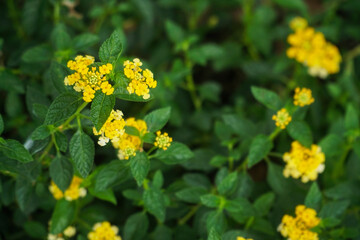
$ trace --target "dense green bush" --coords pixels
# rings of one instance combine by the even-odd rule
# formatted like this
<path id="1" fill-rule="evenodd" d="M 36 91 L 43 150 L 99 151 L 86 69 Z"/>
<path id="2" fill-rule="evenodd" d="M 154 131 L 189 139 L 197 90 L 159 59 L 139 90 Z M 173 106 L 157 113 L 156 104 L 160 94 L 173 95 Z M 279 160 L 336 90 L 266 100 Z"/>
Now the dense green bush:
<path id="1" fill-rule="evenodd" d="M 360 239 L 360 139 L 359 112 L 360 100 L 358 79 L 360 66 L 360 0 L 132 0 L 127 1 L 63 0 L 0 1 L 0 89 L 1 97 L 0 134 L 0 239 L 94 239 L 101 231 L 108 234 L 104 239 L 181 239 L 241 240 L 248 237 L 255 240 L 294 239 L 296 229 L 303 239 Z"/>

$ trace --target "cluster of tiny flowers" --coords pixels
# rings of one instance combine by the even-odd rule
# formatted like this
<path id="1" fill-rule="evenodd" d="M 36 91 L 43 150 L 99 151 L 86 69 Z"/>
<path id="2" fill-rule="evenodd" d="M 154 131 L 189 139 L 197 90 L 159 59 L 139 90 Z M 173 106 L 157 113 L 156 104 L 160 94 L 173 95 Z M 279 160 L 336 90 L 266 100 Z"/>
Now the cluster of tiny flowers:
<path id="1" fill-rule="evenodd" d="M 287 50 L 287 57 L 292 58 L 308 67 L 308 71 L 310 75 L 325 78 L 330 74 L 338 73 L 340 63 L 342 59 L 337 47 L 329 42 L 327 42 L 322 32 L 316 32 L 313 27 L 308 27 L 305 19 L 298 17 L 291 21 L 290 26 L 295 32 L 289 35 L 287 39 L 288 42 L 291 46 Z"/>
<path id="2" fill-rule="evenodd" d="M 120 136 L 120 140 L 112 143 L 114 147 L 114 148 L 118 149 L 118 158 L 121 160 L 125 159 L 128 160 L 130 156 L 135 156 L 137 151 L 141 150 L 141 143 L 142 145 L 141 139 L 137 136 L 130 135 L 126 133 L 125 133 Z M 136 128 L 139 131 L 140 135 L 144 135 L 147 131 L 147 126 L 145 121 L 141 120 L 135 120 L 135 118 L 129 118 L 125 120 L 125 125 L 128 126 Z"/>
<path id="3" fill-rule="evenodd" d="M 136 58 L 132 60 L 134 62 L 127 60 L 124 62 L 124 73 L 126 77 L 130 79 L 130 82 L 127 88 L 127 89 L 130 94 L 134 93 L 139 96 L 143 96 L 143 99 L 148 99 L 150 96 L 149 92 L 149 88 L 154 88 L 157 86 L 157 82 L 153 77 L 153 73 L 148 69 L 142 70 L 141 65 L 142 67 L 142 62 L 137 58 Z"/>
<path id="4" fill-rule="evenodd" d="M 119 110 L 112 110 L 107 120 L 99 131 L 97 131 L 94 126 L 93 131 L 94 135 L 101 135 L 99 138 L 98 143 L 100 146 L 104 146 L 111 140 L 112 143 L 118 142 L 125 131 L 124 129 L 125 125 L 125 121 L 123 118 L 123 113 Z"/>
<path id="5" fill-rule="evenodd" d="M 80 186 L 83 180 L 80 178 L 76 176 L 74 176 L 70 185 L 67 190 L 63 193 L 57 186 L 53 181 L 51 181 L 51 185 L 49 187 L 50 192 L 51 192 L 55 199 L 59 200 L 60 199 L 64 197 L 68 201 L 72 201 L 77 199 L 81 197 L 85 197 L 87 193 L 86 189 Z"/>
<path id="6" fill-rule="evenodd" d="M 278 228 L 278 230 L 282 236 L 287 238 L 289 240 L 318 240 L 319 238 L 317 233 L 310 231 L 310 229 L 316 226 L 320 223 L 320 219 L 316 217 L 316 210 L 309 208 L 307 208 L 303 205 L 298 205 L 295 210 L 296 216 L 295 218 L 289 215 L 284 215 L 281 223 Z"/>
<path id="7" fill-rule="evenodd" d="M 312 91 L 309 89 L 305 88 L 301 88 L 301 90 L 298 86 L 295 90 L 294 101 L 293 100 L 294 105 L 302 107 L 312 104 L 315 101 L 313 97 L 312 96 Z"/>
<path id="8" fill-rule="evenodd" d="M 276 126 L 282 128 L 280 129 L 285 129 L 287 125 L 291 122 L 292 119 L 288 112 L 285 108 L 280 109 L 275 116 L 274 114 L 272 118 L 275 122 L 275 124 Z"/>
<path id="9" fill-rule="evenodd" d="M 167 150 L 168 147 L 170 147 L 172 140 L 172 138 L 168 136 L 168 133 L 164 132 L 162 135 L 160 131 L 157 131 L 156 133 L 157 135 L 155 140 L 154 145 L 155 146 L 159 148 L 162 148 L 163 150 Z"/>
<path id="10" fill-rule="evenodd" d="M 91 240 L 121 240 L 121 237 L 117 235 L 119 231 L 118 227 L 114 226 L 113 224 L 113 226 L 108 222 L 107 221 L 100 223 L 96 223 L 93 227 L 93 231 L 89 233 L 88 234 L 88 239 Z"/>
<path id="11" fill-rule="evenodd" d="M 309 181 L 313 181 L 317 179 L 319 173 L 323 172 L 325 168 L 325 156 L 320 147 L 314 144 L 310 146 L 312 148 L 307 148 L 301 145 L 298 141 L 292 142 L 292 147 L 290 152 L 286 152 L 283 156 L 283 159 L 286 163 L 283 173 L 286 178 L 290 176 L 296 179 L 301 177 L 301 181 L 305 183 Z"/>
<path id="12" fill-rule="evenodd" d="M 235 240 L 254 240 L 251 238 L 237 237 L 237 239 Z"/>
<path id="13" fill-rule="evenodd" d="M 75 236 L 76 232 L 76 228 L 72 226 L 70 226 L 66 228 L 63 232 L 64 233 L 54 234 L 48 234 L 47 239 L 48 240 L 64 240 L 64 236 L 68 238 L 70 238 L 74 236 Z"/>
<path id="14" fill-rule="evenodd" d="M 91 102 L 95 95 L 95 91 L 100 90 L 107 95 L 111 95 L 114 91 L 114 89 L 107 79 L 106 75 L 110 73 L 113 69 L 113 65 L 109 63 L 98 67 L 98 71 L 96 67 L 92 67 L 90 69 L 89 65 L 93 64 L 95 59 L 91 56 L 82 56 L 80 55 L 75 58 L 75 61 L 72 60 L 68 61 L 67 66 L 70 69 L 76 72 L 65 77 L 64 81 L 65 85 L 70 85 L 78 92 L 83 92 L 83 100 L 87 102 Z"/>

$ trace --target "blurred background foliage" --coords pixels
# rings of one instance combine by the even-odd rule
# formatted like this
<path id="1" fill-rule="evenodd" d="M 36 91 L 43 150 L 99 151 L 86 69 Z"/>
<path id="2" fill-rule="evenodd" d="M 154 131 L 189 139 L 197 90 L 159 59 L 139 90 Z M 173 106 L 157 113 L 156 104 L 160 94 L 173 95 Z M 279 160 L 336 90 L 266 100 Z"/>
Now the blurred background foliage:
<path id="1" fill-rule="evenodd" d="M 354 0 L 133 0 L 126 1 L 72 0 L 2 0 L 0 4 L 0 110 L 6 127 L 2 136 L 27 143 L 33 130 L 42 123 L 48 107 L 59 91 L 58 73 L 52 69 L 79 54 L 96 56 L 100 45 L 116 28 L 122 32 L 123 60 L 139 57 L 154 73 L 159 86 L 152 91 L 155 97 L 152 101 L 145 103 L 117 101 L 117 108 L 123 111 L 127 117 L 141 118 L 152 109 L 171 106 L 172 114 L 166 129 L 173 138 L 188 145 L 194 152 L 195 158 L 181 165 L 168 166 L 156 161 L 152 162 L 152 173 L 160 169 L 165 177 L 164 190 L 169 198 L 166 215 L 166 225 L 157 225 L 154 217 L 138 220 L 138 229 L 144 224 L 149 231 L 141 237 L 124 239 L 207 239 L 206 216 L 215 212 L 200 204 L 198 199 L 187 199 L 178 192 L 190 186 L 201 188 L 204 193 L 210 192 L 227 174 L 226 162 L 230 156 L 238 168 L 246 157 L 252 139 L 259 134 L 270 134 L 275 127 L 271 116 L 276 112 L 256 102 L 250 91 L 250 86 L 260 86 L 277 92 L 285 105 L 292 102 L 293 89 L 298 86 L 311 88 L 316 102 L 299 114 L 311 128 L 314 143 L 320 143 L 326 155 L 326 170 L 318 182 L 323 196 L 321 204 L 324 217 L 340 218 L 340 222 L 331 222 L 334 232 L 324 233 L 323 239 L 359 239 L 359 179 L 360 163 L 358 113 L 360 102 L 359 92 L 360 46 L 360 1 Z M 281 239 L 275 229 L 285 213 L 292 213 L 295 206 L 303 203 L 310 186 L 282 177 L 282 162 L 277 158 L 271 158 L 271 163 L 262 162 L 238 174 L 236 190 L 229 195 L 244 198 L 250 206 L 265 193 L 270 192 L 268 209 L 258 216 L 251 212 L 229 212 L 213 220 L 221 231 L 227 231 L 223 239 L 234 239 L 236 235 L 252 236 L 256 239 Z M 36 197 L 24 207 L 18 197 L 20 189 L 15 186 L 20 181 L 9 173 L 0 176 L 0 229 L 3 239 L 40 239 L 46 236 L 48 222 L 55 202 L 47 190 L 48 173 L 43 169 L 41 175 L 36 177 Z M 294 16 L 302 16 L 317 30 L 323 32 L 327 40 L 338 46 L 343 58 L 340 72 L 323 80 L 309 76 L 305 68 L 286 56 L 287 43 L 286 39 L 291 30 L 288 25 Z M 89 199 L 82 211 L 82 218 L 91 221 L 108 220 L 120 226 L 121 232 L 130 215 L 141 210 L 141 199 L 134 180 L 115 185 L 117 206 L 103 201 Z M 103 164 L 116 157 L 111 148 L 96 148 L 95 165 Z M 284 130 L 275 141 L 274 151 L 284 153 L 290 149 L 291 139 Z M 31 175 L 30 166 L 14 166 L 13 170 L 18 174 Z M 7 171 L 9 167 L 1 155 L 0 170 Z M 189 220 L 182 218 L 195 207 L 194 214 Z M 42 146 L 29 146 L 32 153 L 36 153 Z M 355 118 L 355 124 L 346 123 Z M 116 69 L 123 70 L 120 63 Z M 323 204 L 331 204 L 324 209 Z"/>

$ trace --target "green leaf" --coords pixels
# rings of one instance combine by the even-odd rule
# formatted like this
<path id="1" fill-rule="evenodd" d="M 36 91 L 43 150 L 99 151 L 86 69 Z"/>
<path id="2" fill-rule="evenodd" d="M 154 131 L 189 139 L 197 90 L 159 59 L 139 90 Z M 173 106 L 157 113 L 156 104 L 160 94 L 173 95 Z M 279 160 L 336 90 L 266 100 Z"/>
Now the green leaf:
<path id="1" fill-rule="evenodd" d="M 63 133 L 58 131 L 56 132 L 55 133 L 55 139 L 60 151 L 65 152 L 67 152 L 68 142 L 68 137 Z"/>
<path id="2" fill-rule="evenodd" d="M 150 162 L 145 152 L 137 152 L 135 156 L 130 159 L 130 164 L 131 172 L 136 181 L 139 187 L 140 186 L 141 186 L 149 171 L 150 167 Z"/>
<path id="3" fill-rule="evenodd" d="M 117 60 L 120 55 L 122 50 L 121 35 L 121 31 L 119 30 L 115 30 L 108 39 L 104 41 L 99 50 L 99 54 L 100 60 L 104 63 L 111 63 Z"/>
<path id="4" fill-rule="evenodd" d="M 213 208 L 215 208 L 219 206 L 221 201 L 221 198 L 218 196 L 211 194 L 208 194 L 204 195 L 200 197 L 201 203 L 208 207 Z"/>
<path id="5" fill-rule="evenodd" d="M 67 75 L 69 75 L 69 72 L 67 68 L 63 65 L 55 61 L 53 61 L 51 62 L 50 71 L 50 78 L 53 84 L 57 90 L 61 93 L 68 91 L 64 83 L 64 80 Z"/>
<path id="6" fill-rule="evenodd" d="M 102 200 L 110 202 L 114 204 L 115 206 L 117 203 L 117 202 L 116 198 L 112 189 L 108 189 L 101 191 L 96 191 L 94 187 L 90 187 L 89 190 L 90 194 Z"/>
<path id="7" fill-rule="evenodd" d="M 183 201 L 190 203 L 200 203 L 201 200 L 200 199 L 201 196 L 206 194 L 207 192 L 207 190 L 202 187 L 188 187 L 190 188 L 186 188 L 179 191 L 175 194 L 177 198 Z"/>
<path id="8" fill-rule="evenodd" d="M 45 239 L 47 235 L 47 230 L 40 222 L 34 221 L 27 221 L 24 225 L 25 232 L 31 237 L 33 238 L 40 239 Z"/>
<path id="9" fill-rule="evenodd" d="M 333 218 L 337 218 L 344 214 L 344 213 L 349 206 L 350 205 L 350 201 L 346 200 L 341 200 L 343 201 L 335 201 L 329 202 L 323 206 L 319 214 L 319 217 L 324 218 L 332 217 Z"/>
<path id="10" fill-rule="evenodd" d="M 226 176 L 220 183 L 217 187 L 218 192 L 222 195 L 228 194 L 235 190 L 237 183 L 238 178 L 237 173 L 236 171 L 235 171 Z"/>
<path id="11" fill-rule="evenodd" d="M 95 190 L 97 191 L 101 191 L 105 190 L 115 183 L 120 183 L 128 179 L 130 174 L 129 167 L 127 166 L 127 162 L 123 161 L 115 160 L 107 164 L 98 173 L 96 177 L 95 184 Z"/>
<path id="12" fill-rule="evenodd" d="M 251 87 L 251 91 L 256 100 L 263 104 L 268 108 L 276 111 L 277 110 L 281 107 L 282 103 L 281 100 L 277 94 L 269 90 L 262 88 L 256 87 L 252 86 L 254 87 Z"/>
<path id="13" fill-rule="evenodd" d="M 217 155 L 215 156 L 211 159 L 210 164 L 211 165 L 215 167 L 220 167 L 226 163 L 228 162 L 228 158 L 224 156 L 220 155 Z"/>
<path id="14" fill-rule="evenodd" d="M 210 189 L 211 187 L 212 186 L 210 181 L 207 176 L 202 174 L 196 173 L 188 173 L 183 175 L 183 179 L 187 184 L 189 186 L 194 186 L 201 187 L 205 189 Z"/>
<path id="15" fill-rule="evenodd" d="M 9 70 L 1 70 L 0 73 L 0 89 L 7 90 L 5 91 L 19 93 L 23 93 L 25 92 L 24 85 L 24 81 L 21 80 L 19 76 L 16 75 Z"/>
<path id="16" fill-rule="evenodd" d="M 285 8 L 298 10 L 304 15 L 306 15 L 307 11 L 307 9 L 306 5 L 303 0 L 294 0 L 290 1 L 286 0 L 274 0 L 274 2 L 281 6 Z"/>
<path id="17" fill-rule="evenodd" d="M 343 139 L 338 136 L 335 134 L 329 134 L 320 141 L 319 145 L 326 156 L 326 158 L 337 155 L 342 153 L 342 148 L 343 150 L 344 143 Z"/>
<path id="18" fill-rule="evenodd" d="M 12 139 L 8 139 L 7 141 L 6 139 L 6 143 L 0 143 L 0 151 L 6 156 L 11 159 L 12 159 L 25 163 L 33 161 L 33 159 L 31 155 L 20 142 L 17 141 Z"/>
<path id="19" fill-rule="evenodd" d="M 311 146 L 313 139 L 311 130 L 307 123 L 306 123 L 303 121 L 291 121 L 287 127 L 286 128 L 289 135 L 294 139 L 298 141 L 304 146 L 308 148 Z"/>
<path id="20" fill-rule="evenodd" d="M 140 133 L 138 129 L 134 127 L 130 126 L 125 126 L 125 132 L 130 135 L 135 136 L 136 136 L 140 137 Z"/>
<path id="21" fill-rule="evenodd" d="M 161 190 L 157 188 L 149 188 L 147 189 L 146 189 L 143 195 L 144 207 L 145 205 L 146 210 L 157 218 L 160 222 L 164 222 L 165 218 L 166 210 L 165 201 L 165 197 Z"/>
<path id="22" fill-rule="evenodd" d="M 177 142 L 172 142 L 170 146 L 167 150 L 159 149 L 157 151 L 155 155 L 156 158 L 169 165 L 177 164 L 185 162 L 192 158 L 194 155 L 192 151 L 185 145 L 181 143 Z"/>
<path id="23" fill-rule="evenodd" d="M 293 186 L 290 181 L 283 176 L 283 167 L 281 167 L 273 163 L 269 163 L 268 166 L 267 181 L 272 189 L 273 189 L 275 193 L 284 195 L 288 195 L 290 189 L 293 189 Z"/>
<path id="24" fill-rule="evenodd" d="M 167 20 L 165 23 L 165 28 L 169 39 L 174 43 L 179 43 L 183 41 L 185 37 L 185 33 L 183 29 L 178 25 L 174 22 L 170 20 Z"/>
<path id="25" fill-rule="evenodd" d="M 66 49 L 70 47 L 71 39 L 70 35 L 68 34 L 66 30 L 66 26 L 63 24 L 60 23 L 56 25 L 51 34 L 51 42 L 55 49 L 58 50 L 62 50 Z"/>
<path id="26" fill-rule="evenodd" d="M 273 143 L 269 140 L 267 136 L 263 135 L 259 135 L 254 138 L 254 139 L 251 144 L 248 157 L 248 166 L 249 168 L 261 161 L 264 157 L 265 158 L 270 151 L 273 147 Z"/>
<path id="27" fill-rule="evenodd" d="M 3 133 L 4 129 L 4 124 L 3 119 L 1 113 L 0 116 L 0 135 Z"/>
<path id="28" fill-rule="evenodd" d="M 147 232 L 149 224 L 149 222 L 148 218 L 146 214 L 142 212 L 138 213 L 136 213 L 130 216 L 126 221 L 124 228 L 124 239 L 129 240 L 143 240 Z"/>
<path id="29" fill-rule="evenodd" d="M 306 196 L 305 201 L 305 205 L 310 208 L 312 208 L 318 211 L 320 208 L 322 197 L 322 195 L 317 183 L 315 182 L 313 182 Z"/>
<path id="30" fill-rule="evenodd" d="M 52 124 L 56 126 L 60 125 L 76 112 L 82 101 L 82 98 L 77 95 L 70 93 L 62 93 L 56 98 L 50 106 L 47 113 L 44 123 L 46 125 L 48 125 Z"/>
<path id="31" fill-rule="evenodd" d="M 153 144 L 155 141 L 156 136 L 155 135 L 154 133 L 149 132 L 145 134 L 142 139 L 145 143 L 149 143 Z"/>
<path id="32" fill-rule="evenodd" d="M 72 180 L 73 176 L 73 167 L 70 161 L 65 157 L 61 155 L 57 155 L 52 161 L 49 168 L 50 175 L 55 184 L 64 192 L 69 186 Z"/>
<path id="33" fill-rule="evenodd" d="M 222 116 L 222 117 L 226 125 L 230 127 L 233 131 L 241 137 L 244 138 L 249 138 L 255 136 L 256 132 L 256 128 L 254 124 L 250 121 L 244 118 L 238 116 L 234 114 L 226 114 Z"/>
<path id="34" fill-rule="evenodd" d="M 162 188 L 164 181 L 163 175 L 161 171 L 162 170 L 157 170 L 154 175 L 153 178 L 152 182 L 152 186 L 157 188 L 160 189 Z"/>
<path id="35" fill-rule="evenodd" d="M 115 97 L 112 95 L 107 95 L 100 91 L 97 91 L 91 105 L 90 116 L 93 123 L 97 131 L 99 131 L 104 124 L 108 118 L 115 105 Z"/>
<path id="36" fill-rule="evenodd" d="M 225 208 L 225 210 L 231 213 L 236 213 L 241 215 L 245 217 L 249 217 L 255 215 L 255 212 L 251 204 L 247 199 L 239 197 L 235 198 L 237 199 L 231 200 L 226 200 L 224 208 Z"/>
<path id="37" fill-rule="evenodd" d="M 221 237 L 219 233 L 218 233 L 214 227 L 212 228 L 211 229 L 209 235 L 207 239 L 210 240 L 221 240 Z"/>
<path id="38" fill-rule="evenodd" d="M 62 233 L 66 227 L 68 227 L 72 222 L 75 216 L 75 201 L 68 201 L 64 199 L 61 199 L 57 201 L 57 202 L 51 218 L 50 231 L 53 235 L 54 234 Z"/>
<path id="39" fill-rule="evenodd" d="M 22 60 L 28 63 L 36 63 L 50 61 L 52 57 L 52 55 L 51 51 L 49 47 L 45 45 L 39 45 L 26 50 L 22 56 Z"/>
<path id="40" fill-rule="evenodd" d="M 89 33 L 84 33 L 79 35 L 74 38 L 72 44 L 73 44 L 73 48 L 79 51 L 85 50 L 99 42 L 99 38 L 97 35 Z"/>
<path id="41" fill-rule="evenodd" d="M 21 210 L 25 213 L 30 213 L 35 208 L 33 194 L 34 190 L 31 183 L 30 179 L 24 177 L 24 176 L 20 176 L 16 179 L 15 192 L 16 199 Z"/>
<path id="42" fill-rule="evenodd" d="M 254 207 L 256 210 L 259 216 L 263 216 L 267 215 L 273 204 L 275 199 L 275 194 L 272 192 L 271 192 L 261 195 L 259 198 L 258 197 L 254 203 Z"/>
<path id="43" fill-rule="evenodd" d="M 79 129 L 73 136 L 71 139 L 70 144 L 70 154 L 75 164 L 76 169 L 79 171 L 80 175 L 84 178 L 86 178 L 90 171 L 92 167 L 94 159 L 95 149 L 94 144 L 91 138 Z"/>
<path id="44" fill-rule="evenodd" d="M 171 112 L 171 108 L 169 107 L 165 107 L 167 108 L 163 108 L 155 110 L 148 114 L 144 117 L 144 121 L 145 121 L 147 125 L 148 131 L 152 132 L 156 132 L 156 131 L 161 129 L 165 126 L 168 121 L 170 117 Z"/>
<path id="45" fill-rule="evenodd" d="M 42 140 L 48 137 L 49 135 L 50 137 L 50 132 L 47 126 L 48 125 L 42 125 L 38 127 L 32 132 L 31 137 L 31 139 L 36 140 Z"/>
<path id="46" fill-rule="evenodd" d="M 221 211 L 217 211 L 213 210 L 215 211 L 210 211 L 207 216 L 206 222 L 206 226 L 209 232 L 213 227 L 218 233 L 223 233 L 226 228 L 227 223 L 226 218 L 223 212 Z"/>
<path id="47" fill-rule="evenodd" d="M 358 113 L 354 107 L 350 102 L 347 106 L 346 110 L 345 119 L 345 126 L 346 130 L 351 130 L 358 129 L 359 127 L 359 122 Z"/>

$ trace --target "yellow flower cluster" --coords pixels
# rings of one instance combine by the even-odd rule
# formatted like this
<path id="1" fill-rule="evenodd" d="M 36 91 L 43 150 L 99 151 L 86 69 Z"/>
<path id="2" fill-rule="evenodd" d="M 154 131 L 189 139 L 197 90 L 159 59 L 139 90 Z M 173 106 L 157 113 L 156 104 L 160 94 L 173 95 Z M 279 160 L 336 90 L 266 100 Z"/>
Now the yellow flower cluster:
<path id="1" fill-rule="evenodd" d="M 294 59 L 308 67 L 308 71 L 310 75 L 325 78 L 330 74 L 338 73 L 339 69 L 339 65 L 342 59 L 337 47 L 329 42 L 327 42 L 322 32 L 316 32 L 313 27 L 308 27 L 305 19 L 295 18 L 290 24 L 290 26 L 295 32 L 289 35 L 287 39 L 288 42 L 291 46 L 287 50 L 287 56 Z"/>
<path id="2" fill-rule="evenodd" d="M 237 239 L 235 240 L 254 240 L 251 238 L 237 237 Z"/>
<path id="3" fill-rule="evenodd" d="M 53 181 L 51 181 L 51 185 L 49 187 L 50 192 L 51 192 L 55 199 L 59 200 L 60 199 L 64 197 L 65 197 L 66 200 L 69 201 L 75 200 L 81 197 L 85 197 L 87 193 L 86 189 L 82 187 L 80 187 L 80 185 L 82 182 L 84 180 L 76 176 L 74 176 L 70 185 L 64 194 L 57 186 Z"/>
<path id="4" fill-rule="evenodd" d="M 64 240 L 63 236 L 68 237 L 66 238 L 70 238 L 74 236 L 75 236 L 76 232 L 76 228 L 72 226 L 70 226 L 66 228 L 63 232 L 64 233 L 54 234 L 48 234 L 47 239 L 48 240 Z"/>
<path id="5" fill-rule="evenodd" d="M 139 96 L 143 96 L 143 99 L 147 99 L 150 98 L 149 89 L 150 88 L 154 88 L 157 86 L 157 82 L 153 77 L 153 73 L 148 69 L 142 70 L 141 65 L 142 67 L 142 62 L 137 58 L 136 58 L 132 60 L 134 62 L 127 60 L 124 62 L 124 72 L 125 76 L 131 80 L 127 88 L 127 89 L 130 94 L 134 93 Z"/>
<path id="6" fill-rule="evenodd" d="M 99 137 L 98 144 L 101 146 L 105 146 L 109 141 L 110 139 L 113 143 L 119 141 L 121 136 L 124 134 L 125 121 L 123 118 L 123 113 L 119 110 L 112 110 L 107 120 L 99 131 L 97 131 L 93 126 L 93 131 L 94 135 L 102 135 Z"/>
<path id="7" fill-rule="evenodd" d="M 96 223 L 93 227 L 93 231 L 89 233 L 88 234 L 88 239 L 91 240 L 121 240 L 121 237 L 117 235 L 119 231 L 118 227 L 114 226 L 113 224 L 113 226 L 108 222 L 107 221 L 100 223 Z"/>
<path id="8" fill-rule="evenodd" d="M 302 107 L 306 105 L 310 105 L 311 104 L 315 101 L 313 97 L 312 96 L 312 91 L 309 89 L 305 88 L 301 88 L 301 90 L 298 86 L 295 90 L 294 101 L 294 105 Z"/>
<path id="9" fill-rule="evenodd" d="M 109 63 L 98 67 L 99 68 L 93 67 L 89 68 L 89 65 L 93 64 L 95 59 L 91 56 L 82 56 L 80 55 L 75 58 L 75 61 L 71 60 L 67 62 L 67 67 L 76 72 L 65 77 L 64 81 L 65 85 L 70 85 L 78 92 L 83 92 L 83 100 L 87 102 L 91 102 L 95 95 L 95 91 L 100 90 L 107 95 L 111 95 L 114 91 L 114 89 L 107 79 L 107 75 L 113 70 L 113 66 Z"/>
<path id="10" fill-rule="evenodd" d="M 142 144 L 141 139 L 137 136 L 130 135 L 126 133 L 125 133 L 120 136 L 120 140 L 116 142 L 112 141 L 114 148 L 119 149 L 118 152 L 118 158 L 121 160 L 125 159 L 128 160 L 130 156 L 134 156 L 136 155 L 136 151 L 141 150 L 141 146 Z M 135 120 L 135 118 L 129 118 L 125 120 L 125 125 L 127 126 L 136 128 L 139 131 L 140 135 L 144 135 L 147 131 L 147 126 L 145 121 L 141 120 Z"/>
<path id="11" fill-rule="evenodd" d="M 162 148 L 163 150 L 167 150 L 167 148 L 171 145 L 172 139 L 172 138 L 168 136 L 168 133 L 164 132 L 162 135 L 160 130 L 156 132 L 157 135 L 155 140 L 154 145 L 155 146 L 159 148 Z"/>
<path id="12" fill-rule="evenodd" d="M 286 178 L 290 176 L 297 179 L 301 177 L 301 181 L 305 183 L 309 181 L 309 180 L 313 181 L 317 179 L 318 174 L 323 172 L 325 168 L 325 156 L 320 147 L 314 144 L 309 149 L 303 146 L 297 141 L 293 141 L 291 147 L 292 145 L 291 151 L 287 152 L 283 155 L 283 159 L 286 163 L 285 169 L 284 169 L 283 173 Z"/>
<path id="13" fill-rule="evenodd" d="M 310 229 L 316 226 L 320 223 L 320 219 L 316 217 L 316 210 L 309 208 L 307 208 L 303 205 L 298 205 L 295 210 L 296 216 L 295 218 L 289 215 L 284 215 L 281 223 L 278 228 L 278 230 L 281 234 L 281 235 L 289 240 L 318 240 L 319 238 L 317 233 L 310 231 Z"/>
<path id="14" fill-rule="evenodd" d="M 272 118 L 275 122 L 275 124 L 276 126 L 282 128 L 280 129 L 285 129 L 287 125 L 291 122 L 292 119 L 288 112 L 285 108 L 280 109 L 275 116 L 274 114 Z"/>

